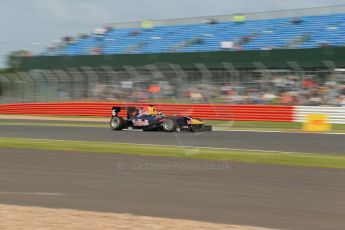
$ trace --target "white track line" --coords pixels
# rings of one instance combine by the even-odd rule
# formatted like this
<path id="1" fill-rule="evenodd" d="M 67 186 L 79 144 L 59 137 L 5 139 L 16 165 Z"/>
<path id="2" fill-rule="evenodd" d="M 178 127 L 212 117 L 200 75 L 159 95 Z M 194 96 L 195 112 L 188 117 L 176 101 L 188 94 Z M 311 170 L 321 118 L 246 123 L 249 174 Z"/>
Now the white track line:
<path id="1" fill-rule="evenodd" d="M 277 133 L 294 134 L 309 134 L 316 135 L 320 134 L 325 135 L 345 135 L 345 133 L 341 133 L 323 132 L 314 132 L 316 133 L 310 132 L 301 131 L 297 132 L 288 131 L 270 130 L 237 130 L 239 129 L 229 130 L 215 129 L 212 131 L 223 132 L 244 132 L 261 133 Z"/>
<path id="2" fill-rule="evenodd" d="M 110 144 L 129 145 L 149 146 L 154 147 L 172 147 L 183 148 L 200 149 L 221 150 L 233 151 L 254 152 L 265 152 L 269 153 L 286 154 L 303 154 L 307 155 L 311 154 L 315 154 L 317 153 L 299 152 L 281 151 L 277 150 L 273 150 L 255 149 L 248 149 L 228 148 L 213 147 L 199 146 L 195 146 L 175 145 L 169 145 L 149 144 L 136 143 L 130 142 L 131 143 L 125 142 L 95 142 L 98 143 Z M 90 143 L 90 141 L 67 140 L 55 139 L 35 139 L 21 138 L 17 138 L 15 139 L 23 140 L 44 141 L 49 141 L 62 142 L 66 141 L 78 143 Z"/>
<path id="3" fill-rule="evenodd" d="M 26 195 L 43 196 L 63 196 L 64 194 L 57 193 L 53 193 L 37 192 L 1 192 L 0 190 L 0 195 Z"/>

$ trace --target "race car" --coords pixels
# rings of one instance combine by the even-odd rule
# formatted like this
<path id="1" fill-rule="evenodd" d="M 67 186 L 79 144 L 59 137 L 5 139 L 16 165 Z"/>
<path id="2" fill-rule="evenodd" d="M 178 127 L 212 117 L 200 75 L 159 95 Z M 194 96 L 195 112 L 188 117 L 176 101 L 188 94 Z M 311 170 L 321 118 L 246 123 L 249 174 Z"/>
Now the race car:
<path id="1" fill-rule="evenodd" d="M 112 131 L 129 130 L 158 131 L 172 132 L 179 131 L 197 132 L 204 131 L 212 131 L 212 125 L 207 125 L 201 120 L 196 118 L 192 118 L 188 116 L 166 116 L 159 112 L 153 114 L 147 113 L 142 113 L 143 109 L 144 108 L 113 106 L 112 111 L 112 116 L 110 122 L 110 127 Z M 123 108 L 127 110 L 127 118 L 122 118 L 119 114 Z"/>

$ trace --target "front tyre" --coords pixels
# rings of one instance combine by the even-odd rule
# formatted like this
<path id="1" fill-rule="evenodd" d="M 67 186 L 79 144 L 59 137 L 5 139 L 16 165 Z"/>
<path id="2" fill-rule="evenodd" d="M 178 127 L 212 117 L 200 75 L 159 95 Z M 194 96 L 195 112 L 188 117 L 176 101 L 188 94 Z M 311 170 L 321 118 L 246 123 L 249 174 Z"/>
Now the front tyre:
<path id="1" fill-rule="evenodd" d="M 125 126 L 125 120 L 121 117 L 112 117 L 110 121 L 110 126 L 111 130 L 116 131 L 122 130 Z"/>
<path id="2" fill-rule="evenodd" d="M 177 128 L 177 124 L 175 120 L 173 119 L 168 118 L 162 123 L 162 127 L 165 132 L 175 132 Z"/>

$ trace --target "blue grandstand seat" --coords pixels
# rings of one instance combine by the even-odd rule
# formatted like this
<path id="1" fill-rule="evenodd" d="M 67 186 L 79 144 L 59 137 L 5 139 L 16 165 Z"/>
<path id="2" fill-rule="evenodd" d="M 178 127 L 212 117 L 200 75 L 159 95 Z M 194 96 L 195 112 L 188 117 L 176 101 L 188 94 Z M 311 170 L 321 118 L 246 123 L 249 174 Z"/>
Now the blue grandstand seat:
<path id="1" fill-rule="evenodd" d="M 295 25 L 290 22 L 291 18 L 285 18 L 258 20 L 249 20 L 243 23 L 226 22 L 222 22 L 215 24 L 204 24 L 206 23 L 182 25 L 164 26 L 155 27 L 150 30 L 146 30 L 139 28 L 114 29 L 106 33 L 103 38 L 98 38 L 94 36 L 90 36 L 86 38 L 79 39 L 73 43 L 57 49 L 42 52 L 41 55 L 86 55 L 93 54 L 92 50 L 96 47 L 99 48 L 102 54 L 141 53 L 187 52 L 217 51 L 222 50 L 221 45 L 221 41 L 231 41 L 244 50 L 257 50 L 269 48 L 288 48 L 288 44 L 293 44 L 297 48 L 317 48 L 321 43 L 325 43 L 335 46 L 345 46 L 345 14 L 335 14 L 333 15 L 309 16 L 301 17 L 303 23 Z M 243 43 L 238 43 L 242 38 L 250 35 L 256 35 L 256 37 Z M 202 40 L 201 44 L 194 44 L 191 40 L 201 38 Z M 309 35 L 309 39 L 299 41 L 299 39 L 307 34 Z M 135 30 L 140 33 L 133 35 L 132 33 Z"/>

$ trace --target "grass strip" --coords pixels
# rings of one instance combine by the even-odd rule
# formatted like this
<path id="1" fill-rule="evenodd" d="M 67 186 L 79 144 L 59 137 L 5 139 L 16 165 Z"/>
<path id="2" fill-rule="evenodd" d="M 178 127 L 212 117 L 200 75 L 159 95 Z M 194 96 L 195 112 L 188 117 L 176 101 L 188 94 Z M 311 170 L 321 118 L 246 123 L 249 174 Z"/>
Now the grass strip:
<path id="1" fill-rule="evenodd" d="M 213 160 L 220 160 L 233 161 L 247 163 L 281 165 L 302 166 L 326 168 L 330 168 L 345 169 L 345 155 L 312 154 L 304 153 L 273 152 L 269 151 L 261 151 L 239 150 L 209 148 L 187 147 L 150 145 L 138 144 L 129 144 L 106 142 L 73 141 L 67 140 L 59 140 L 16 138 L 8 138 L 4 137 L 0 139 L 0 148 L 7 148 L 31 149 L 44 150 L 69 151 L 84 152 L 103 153 L 148 156 L 178 157 L 181 158 L 195 158 Z"/>

